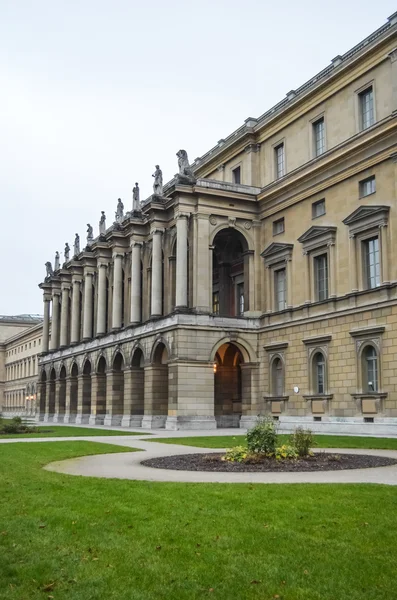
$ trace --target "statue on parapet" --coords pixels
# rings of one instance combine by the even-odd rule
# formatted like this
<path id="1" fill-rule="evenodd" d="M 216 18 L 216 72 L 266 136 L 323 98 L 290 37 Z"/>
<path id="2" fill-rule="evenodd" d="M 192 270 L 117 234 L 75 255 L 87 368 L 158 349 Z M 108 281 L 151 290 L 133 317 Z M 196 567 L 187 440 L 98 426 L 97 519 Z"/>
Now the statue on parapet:
<path id="1" fill-rule="evenodd" d="M 124 205 L 121 199 L 121 198 L 118 199 L 117 208 L 115 214 L 115 219 L 116 223 L 121 223 L 122 219 L 123 221 L 124 213 Z"/>
<path id="2" fill-rule="evenodd" d="M 87 244 L 91 244 L 94 238 L 93 235 L 93 227 L 89 224 L 87 224 Z"/>
<path id="3" fill-rule="evenodd" d="M 177 152 L 179 172 L 176 176 L 177 183 L 188 184 L 194 184 L 197 180 L 194 175 L 193 171 L 189 163 L 187 152 L 182 149 Z"/>
<path id="4" fill-rule="evenodd" d="M 138 182 L 136 182 L 134 187 L 132 191 L 133 199 L 133 212 L 139 212 L 141 211 L 140 198 L 140 192 Z"/>
<path id="5" fill-rule="evenodd" d="M 74 256 L 76 256 L 80 254 L 80 238 L 78 233 L 75 234 L 74 247 Z"/>
<path id="6" fill-rule="evenodd" d="M 158 164 L 155 167 L 155 173 L 151 176 L 154 177 L 153 190 L 153 194 L 156 196 L 162 196 L 163 194 L 163 179 L 162 172 Z"/>
<path id="7" fill-rule="evenodd" d="M 56 251 L 55 256 L 54 267 L 54 271 L 55 271 L 59 270 L 60 266 L 60 255 L 58 251 Z"/>
<path id="8" fill-rule="evenodd" d="M 70 247 L 68 243 L 65 243 L 64 254 L 64 262 L 68 262 L 70 259 Z"/>
<path id="9" fill-rule="evenodd" d="M 99 234 L 100 236 L 105 235 L 106 231 L 106 218 L 105 211 L 101 211 L 101 217 L 99 223 Z"/>
<path id="10" fill-rule="evenodd" d="M 51 277 L 55 274 L 54 273 L 51 262 L 49 261 L 48 260 L 45 264 L 46 270 L 46 279 Z"/>

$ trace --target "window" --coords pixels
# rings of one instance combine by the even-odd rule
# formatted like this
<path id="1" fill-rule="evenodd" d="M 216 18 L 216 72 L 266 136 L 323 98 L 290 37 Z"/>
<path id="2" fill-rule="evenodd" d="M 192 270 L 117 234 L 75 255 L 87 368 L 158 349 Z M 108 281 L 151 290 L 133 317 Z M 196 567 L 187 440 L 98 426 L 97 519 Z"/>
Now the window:
<path id="1" fill-rule="evenodd" d="M 275 358 L 272 364 L 272 395 L 278 397 L 283 396 L 284 392 L 284 385 L 283 366 L 282 362 L 280 358 Z"/>
<path id="2" fill-rule="evenodd" d="M 284 143 L 281 144 L 275 147 L 275 155 L 276 177 L 277 179 L 282 177 L 285 173 L 285 154 Z"/>
<path id="3" fill-rule="evenodd" d="M 285 224 L 284 217 L 273 222 L 273 236 L 277 235 L 284 232 L 285 230 Z"/>
<path id="4" fill-rule="evenodd" d="M 219 292 L 214 292 L 213 295 L 213 312 L 215 315 L 219 315 Z"/>
<path id="5" fill-rule="evenodd" d="M 320 156 L 325 150 L 325 126 L 324 119 L 322 118 L 318 120 L 313 124 L 314 148 L 314 153 L 315 157 Z"/>
<path id="6" fill-rule="evenodd" d="M 286 288 L 286 268 L 274 271 L 275 284 L 274 286 L 275 292 L 275 310 L 283 310 L 287 307 Z"/>
<path id="7" fill-rule="evenodd" d="M 313 376 L 314 386 L 314 392 L 318 394 L 325 394 L 325 360 L 323 355 L 321 352 L 317 352 L 314 356 L 313 360 L 314 378 Z"/>
<path id="8" fill-rule="evenodd" d="M 34 340 L 34 347 L 36 347 L 36 340 Z"/>
<path id="9" fill-rule="evenodd" d="M 320 199 L 322 200 L 317 201 L 312 204 L 312 219 L 322 216 L 326 214 L 325 203 L 325 199 Z"/>
<path id="10" fill-rule="evenodd" d="M 237 299 L 238 315 L 243 317 L 244 313 L 244 283 L 241 283 L 237 284 Z"/>
<path id="11" fill-rule="evenodd" d="M 239 166 L 232 170 L 233 183 L 238 184 L 242 183 L 241 182 L 241 167 Z"/>
<path id="12" fill-rule="evenodd" d="M 367 346 L 363 352 L 363 388 L 365 392 L 378 392 L 378 359 L 376 349 L 372 346 Z"/>
<path id="13" fill-rule="evenodd" d="M 365 197 L 374 193 L 375 193 L 376 189 L 375 184 L 375 176 L 373 176 L 359 182 L 359 191 L 360 197 Z"/>
<path id="14" fill-rule="evenodd" d="M 328 255 L 323 253 L 322 255 L 314 257 L 314 266 L 315 288 L 315 292 L 316 300 L 320 301 L 324 300 L 328 298 Z"/>
<path id="15" fill-rule="evenodd" d="M 379 248 L 379 241 L 378 237 L 374 237 L 363 242 L 363 253 L 364 275 L 364 281 L 367 289 L 372 289 L 380 285 L 380 271 Z"/>
<path id="16" fill-rule="evenodd" d="M 373 90 L 372 86 L 371 86 L 359 94 L 360 121 L 361 130 L 364 130 L 373 125 L 374 121 L 374 111 L 373 94 Z"/>

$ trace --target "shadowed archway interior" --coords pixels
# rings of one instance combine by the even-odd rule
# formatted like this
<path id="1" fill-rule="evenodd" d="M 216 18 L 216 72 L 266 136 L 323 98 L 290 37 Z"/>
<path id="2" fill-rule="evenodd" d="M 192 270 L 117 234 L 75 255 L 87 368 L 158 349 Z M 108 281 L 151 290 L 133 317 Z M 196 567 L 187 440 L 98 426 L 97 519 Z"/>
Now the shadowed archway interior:
<path id="1" fill-rule="evenodd" d="M 224 343 L 218 350 L 215 357 L 214 366 L 214 399 L 215 403 L 214 410 L 216 422 L 218 427 L 239 427 L 239 423 L 242 412 L 242 384 L 241 365 L 244 361 L 243 355 L 238 347 L 232 343 Z"/>

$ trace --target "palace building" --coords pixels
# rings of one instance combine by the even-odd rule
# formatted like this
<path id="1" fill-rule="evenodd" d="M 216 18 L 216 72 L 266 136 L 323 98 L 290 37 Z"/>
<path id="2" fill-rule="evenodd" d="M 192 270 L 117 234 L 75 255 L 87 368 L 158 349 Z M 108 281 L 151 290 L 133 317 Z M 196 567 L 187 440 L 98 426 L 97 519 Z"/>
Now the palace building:
<path id="1" fill-rule="evenodd" d="M 42 421 L 111 424 L 148 428 L 195 429 L 251 425 L 259 414 L 272 414 L 284 430 L 303 423 L 320 432 L 397 432 L 397 263 L 392 259 L 397 249 L 397 12 L 379 29 L 301 86 L 260 117 L 246 119 L 244 124 L 189 166 L 185 151 L 179 151 L 179 174 L 162 189 L 156 166 L 154 195 L 120 218 L 94 238 L 89 234 L 87 246 L 53 270 L 40 285 L 44 299 L 43 343 L 39 364 L 38 397 Z"/>

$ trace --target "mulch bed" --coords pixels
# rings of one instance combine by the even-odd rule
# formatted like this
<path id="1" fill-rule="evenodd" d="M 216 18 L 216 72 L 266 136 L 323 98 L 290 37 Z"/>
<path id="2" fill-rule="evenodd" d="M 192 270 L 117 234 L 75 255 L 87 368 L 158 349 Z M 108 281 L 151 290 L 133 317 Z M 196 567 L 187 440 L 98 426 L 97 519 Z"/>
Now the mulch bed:
<path id="1" fill-rule="evenodd" d="M 143 465 L 160 469 L 182 470 L 187 471 L 232 472 L 294 472 L 327 471 L 381 467 L 397 464 L 397 459 L 377 456 L 353 454 L 336 454 L 320 452 L 311 457 L 294 460 L 289 459 L 283 460 L 277 460 L 273 458 L 266 458 L 257 464 L 230 462 L 221 460 L 223 454 L 219 453 L 177 455 L 150 459 L 142 462 Z"/>

